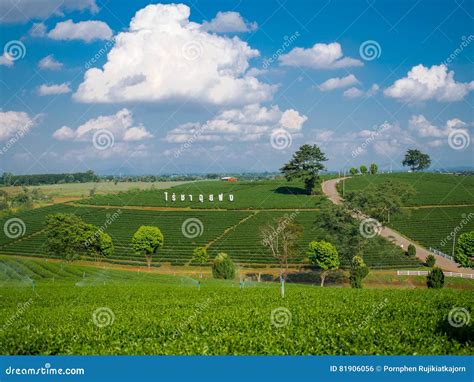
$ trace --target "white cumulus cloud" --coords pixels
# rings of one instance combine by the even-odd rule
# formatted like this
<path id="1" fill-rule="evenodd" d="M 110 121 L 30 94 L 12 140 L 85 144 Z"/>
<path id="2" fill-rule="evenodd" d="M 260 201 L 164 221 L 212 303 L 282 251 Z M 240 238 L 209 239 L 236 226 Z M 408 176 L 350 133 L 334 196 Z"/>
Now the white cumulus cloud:
<path id="1" fill-rule="evenodd" d="M 81 102 L 99 102 L 104 103 L 134 101 L 142 101 L 151 102 L 185 100 L 221 105 L 237 104 L 242 105 L 269 100 L 276 89 L 275 86 L 262 83 L 254 76 L 248 74 L 249 60 L 258 56 L 259 52 L 237 37 L 232 38 L 203 31 L 200 24 L 189 21 L 190 11 L 188 6 L 181 4 L 154 4 L 146 7 L 138 11 L 131 21 L 129 30 L 116 36 L 115 45 L 109 53 L 107 62 L 102 69 L 92 68 L 85 73 L 84 79 L 73 98 Z"/>
<path id="2" fill-rule="evenodd" d="M 105 22 L 99 21 L 83 21 L 75 23 L 71 20 L 67 20 L 62 22 L 58 22 L 54 28 L 47 34 L 49 38 L 56 40 L 81 40 L 86 42 L 90 42 L 96 40 L 107 40 L 112 37 L 113 33 L 109 26 Z"/>
<path id="3" fill-rule="evenodd" d="M 4 52 L 0 57 L 0 66 L 4 66 L 11 67 L 14 65 L 14 61 L 13 59 L 8 53 Z"/>
<path id="4" fill-rule="evenodd" d="M 7 112 L 0 111 L 0 140 L 4 140 L 12 137 L 17 133 L 21 134 L 26 132 L 32 127 L 36 124 L 37 117 L 31 118 L 26 112 L 6 111 Z"/>
<path id="5" fill-rule="evenodd" d="M 165 140 L 169 142 L 180 143 L 191 141 L 199 141 L 203 142 L 216 141 L 256 141 L 268 135 L 272 130 L 284 128 L 293 133 L 298 133 L 307 119 L 307 117 L 292 109 L 281 111 L 278 106 L 265 107 L 256 104 L 246 106 L 241 109 L 231 109 L 223 111 L 213 118 L 203 123 L 189 123 L 183 124 L 172 130 L 166 136 Z"/>
<path id="6" fill-rule="evenodd" d="M 344 77 L 339 77 L 331 78 L 327 80 L 318 86 L 318 88 L 322 91 L 328 91 L 353 85 L 358 83 L 359 82 L 356 77 L 352 74 L 351 74 Z"/>
<path id="7" fill-rule="evenodd" d="M 53 70 L 58 70 L 62 68 L 64 64 L 56 60 L 52 54 L 50 54 L 39 61 L 38 66 L 38 67 L 42 69 Z"/>
<path id="8" fill-rule="evenodd" d="M 202 29 L 208 31 L 220 33 L 230 33 L 234 32 L 238 33 L 247 32 L 257 29 L 257 23 L 253 22 L 251 23 L 246 21 L 238 12 L 218 12 L 214 19 L 209 22 L 205 21 L 202 25 Z"/>
<path id="9" fill-rule="evenodd" d="M 373 84 L 367 91 L 364 91 L 358 88 L 354 87 L 352 87 L 344 91 L 343 96 L 347 98 L 352 98 L 365 97 L 363 96 L 369 97 L 374 95 L 378 92 L 380 88 L 377 84 Z"/>
<path id="10" fill-rule="evenodd" d="M 409 102 L 420 102 L 430 100 L 436 100 L 440 102 L 452 102 L 462 100 L 474 87 L 474 81 L 469 83 L 462 83 L 454 81 L 454 71 L 448 71 L 447 65 L 434 65 L 429 68 L 420 64 L 414 67 L 408 72 L 406 77 L 397 80 L 388 88 L 383 92 L 386 96 Z"/>
<path id="11" fill-rule="evenodd" d="M 134 121 L 132 112 L 125 108 L 113 115 L 101 116 L 91 119 L 78 127 L 75 130 L 67 126 L 64 126 L 54 132 L 53 137 L 58 140 L 65 140 L 86 141 L 91 140 L 95 132 L 102 130 L 106 130 L 112 134 L 115 141 L 137 141 L 153 137 L 151 133 L 149 133 L 143 125 L 134 126 Z"/>
<path id="12" fill-rule="evenodd" d="M 281 65 L 285 66 L 306 67 L 314 69 L 333 69 L 357 66 L 362 66 L 363 64 L 360 60 L 343 56 L 342 48 L 339 43 L 334 42 L 329 44 L 317 43 L 311 48 L 303 48 L 297 47 L 293 49 L 287 54 L 280 56 L 279 59 Z"/>
<path id="13" fill-rule="evenodd" d="M 71 92 L 71 87 L 70 89 L 69 83 L 64 83 L 60 84 L 56 84 L 48 85 L 44 84 L 39 87 L 38 90 L 38 94 L 42 96 L 52 95 L 63 94 Z"/>

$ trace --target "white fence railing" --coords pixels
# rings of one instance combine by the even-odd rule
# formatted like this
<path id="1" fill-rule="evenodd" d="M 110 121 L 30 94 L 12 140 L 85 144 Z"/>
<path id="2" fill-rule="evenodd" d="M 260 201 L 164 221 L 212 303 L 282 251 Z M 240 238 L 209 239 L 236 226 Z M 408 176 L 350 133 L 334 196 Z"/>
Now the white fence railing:
<path id="1" fill-rule="evenodd" d="M 453 257 L 446 254 L 434 248 L 430 247 L 429 250 L 436 255 L 442 256 L 443 257 L 452 261 L 454 261 Z"/>
<path id="2" fill-rule="evenodd" d="M 412 271 L 406 270 L 408 271 L 401 270 L 397 270 L 397 276 L 424 276 L 428 275 L 429 271 Z M 447 272 L 443 271 L 444 275 L 447 277 L 454 277 L 467 278 L 474 279 L 474 274 L 459 273 L 453 272 Z"/>

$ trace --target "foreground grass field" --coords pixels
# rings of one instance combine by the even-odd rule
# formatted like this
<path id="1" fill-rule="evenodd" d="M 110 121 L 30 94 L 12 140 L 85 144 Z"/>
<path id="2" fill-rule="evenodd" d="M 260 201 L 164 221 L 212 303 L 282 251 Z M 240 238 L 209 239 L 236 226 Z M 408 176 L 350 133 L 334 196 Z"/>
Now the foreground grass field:
<path id="1" fill-rule="evenodd" d="M 428 354 L 472 354 L 473 323 L 457 328 L 449 324 L 450 311 L 461 307 L 472 312 L 472 291 L 446 290 L 360 290 L 292 285 L 288 285 L 285 299 L 280 298 L 277 283 L 249 283 L 241 290 L 237 282 L 203 280 L 200 291 L 195 280 L 188 278 L 115 271 L 40 261 L 0 258 L 0 288 L 1 300 L 0 321 L 3 325 L 0 334 L 0 350 L 1 354 L 220 354 Z"/>

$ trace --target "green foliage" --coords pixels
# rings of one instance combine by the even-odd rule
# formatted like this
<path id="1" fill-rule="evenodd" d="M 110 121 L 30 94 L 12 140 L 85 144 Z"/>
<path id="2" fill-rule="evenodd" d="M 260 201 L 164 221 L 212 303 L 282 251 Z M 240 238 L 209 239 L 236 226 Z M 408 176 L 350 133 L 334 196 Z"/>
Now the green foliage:
<path id="1" fill-rule="evenodd" d="M 409 244 L 407 250 L 407 255 L 413 257 L 417 256 L 416 255 L 416 248 L 413 244 Z"/>
<path id="2" fill-rule="evenodd" d="M 215 258 L 213 262 L 212 271 L 213 277 L 216 279 L 230 279 L 228 280 L 234 279 L 235 275 L 235 266 L 229 256 L 225 253 L 221 252 Z"/>
<path id="3" fill-rule="evenodd" d="M 374 175 L 378 172 L 378 168 L 377 164 L 373 163 L 370 166 L 370 172 L 373 176 Z"/>
<path id="4" fill-rule="evenodd" d="M 158 249 L 163 248 L 164 239 L 163 235 L 158 227 L 152 226 L 141 226 L 135 233 L 132 238 L 132 247 L 135 253 L 145 255 L 148 267 L 149 268 L 151 267 L 152 255 L 157 253 Z"/>
<path id="5" fill-rule="evenodd" d="M 307 255 L 311 263 L 316 266 L 322 270 L 321 277 L 321 286 L 324 286 L 324 282 L 326 275 L 328 271 L 338 269 L 340 264 L 338 252 L 336 248 L 330 243 L 323 240 L 319 241 L 314 241 L 310 242 L 308 246 Z"/>
<path id="6" fill-rule="evenodd" d="M 439 268 L 435 267 L 428 273 L 427 278 L 427 284 L 428 288 L 438 289 L 443 288 L 444 284 L 444 275 L 443 271 Z"/>
<path id="7" fill-rule="evenodd" d="M 454 258 L 457 263 L 464 267 L 474 267 L 474 231 L 469 231 L 471 232 L 466 232 L 459 235 L 457 242 L 456 250 Z"/>
<path id="8" fill-rule="evenodd" d="M 352 288 L 362 288 L 362 283 L 363 279 L 367 276 L 369 272 L 369 268 L 365 264 L 363 260 L 360 256 L 355 256 L 352 260 L 350 274 L 350 283 Z"/>
<path id="9" fill-rule="evenodd" d="M 104 258 L 113 257 L 114 253 L 114 248 L 113 241 L 109 234 L 106 233 L 94 226 L 90 224 L 85 224 L 84 234 L 86 255 L 93 257 L 97 260 L 100 260 Z"/>
<path id="10" fill-rule="evenodd" d="M 91 170 L 82 173 L 60 174 L 44 174 L 22 175 L 15 175 L 11 173 L 4 172 L 0 178 L 0 183 L 6 186 L 14 184 L 23 186 L 28 185 L 56 184 L 61 183 L 68 183 L 77 182 L 82 183 L 95 181 L 99 178 Z"/>
<path id="11" fill-rule="evenodd" d="M 431 160 L 428 154 L 423 153 L 416 149 L 409 149 L 405 155 L 403 162 L 402 161 L 403 166 L 407 166 L 411 168 L 412 171 L 420 171 L 429 168 L 430 164 L 431 164 Z"/>
<path id="12" fill-rule="evenodd" d="M 319 180 L 319 172 L 325 169 L 323 162 L 328 161 L 325 155 L 318 146 L 305 144 L 300 147 L 289 162 L 283 166 L 280 170 L 284 175 L 287 181 L 298 179 L 304 182 L 307 193 L 309 194 L 313 193 L 313 189 Z"/>
<path id="13" fill-rule="evenodd" d="M 426 266 L 433 268 L 435 266 L 436 260 L 435 256 L 431 254 L 429 254 L 426 259 L 425 262 Z"/>
<path id="14" fill-rule="evenodd" d="M 349 170 L 350 172 L 350 174 L 354 176 L 355 175 L 359 173 L 359 169 L 355 168 L 357 167 L 353 167 Z"/>
<path id="15" fill-rule="evenodd" d="M 360 172 L 362 175 L 366 175 L 368 171 L 367 167 L 365 165 L 361 165 L 360 168 Z"/>
<path id="16" fill-rule="evenodd" d="M 192 261 L 199 264 L 204 264 L 208 262 L 209 258 L 209 256 L 205 247 L 196 247 L 193 251 Z"/>

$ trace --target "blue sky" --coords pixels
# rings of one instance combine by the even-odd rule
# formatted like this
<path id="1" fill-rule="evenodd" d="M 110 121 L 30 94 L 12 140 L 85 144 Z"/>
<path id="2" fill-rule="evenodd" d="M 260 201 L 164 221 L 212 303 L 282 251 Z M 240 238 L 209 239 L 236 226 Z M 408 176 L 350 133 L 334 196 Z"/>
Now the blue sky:
<path id="1" fill-rule="evenodd" d="M 474 3 L 470 1 L 198 1 L 178 3 L 110 0 L 4 0 L 0 6 L 0 37 L 4 52 L 0 59 L 0 171 L 19 173 L 72 172 L 90 169 L 102 174 L 276 171 L 302 143 L 318 144 L 328 156 L 327 169 L 334 170 L 375 162 L 383 169 L 399 169 L 405 150 L 416 147 L 430 154 L 435 168 L 473 165 L 473 89 L 473 29 Z"/>

